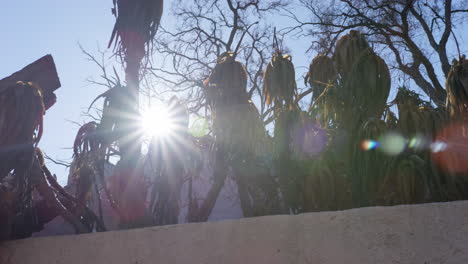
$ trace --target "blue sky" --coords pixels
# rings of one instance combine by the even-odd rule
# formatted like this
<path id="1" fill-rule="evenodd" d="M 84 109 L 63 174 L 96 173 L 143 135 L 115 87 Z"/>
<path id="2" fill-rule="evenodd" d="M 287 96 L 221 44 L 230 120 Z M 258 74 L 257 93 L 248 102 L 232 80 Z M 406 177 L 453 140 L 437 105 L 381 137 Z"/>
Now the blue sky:
<path id="1" fill-rule="evenodd" d="M 79 1 L 49 0 L 34 1 L 30 0 L 5 1 L 0 10 L 1 40 L 0 59 L 0 79 L 7 76 L 46 54 L 52 54 L 56 63 L 62 86 L 56 93 L 58 98 L 57 103 L 46 113 L 44 135 L 40 143 L 41 149 L 52 157 L 64 159 L 71 158 L 72 153 L 71 148 L 78 126 L 67 120 L 81 122 L 86 119 L 80 115 L 95 97 L 104 91 L 104 87 L 92 85 L 85 80 L 89 77 L 99 78 L 100 71 L 95 65 L 87 60 L 78 47 L 78 43 L 93 54 L 97 54 L 98 47 L 104 50 L 107 44 L 115 20 L 110 11 L 112 4 L 112 0 L 83 0 Z M 302 39 L 285 42 L 292 51 L 293 61 L 297 68 L 297 72 L 300 76 L 307 71 L 306 67 L 314 54 L 305 54 L 309 41 Z M 57 174 L 61 183 L 65 183 L 68 172 L 62 167 L 48 162 L 50 169 Z M 165 12 L 162 23 L 168 25 L 174 20 L 167 11 L 171 1 L 165 1 Z M 280 29 L 285 18 L 275 18 L 274 21 Z M 466 43 L 460 35 L 467 35 L 466 26 L 459 35 L 461 43 Z M 302 80 L 297 85 L 302 88 Z"/>

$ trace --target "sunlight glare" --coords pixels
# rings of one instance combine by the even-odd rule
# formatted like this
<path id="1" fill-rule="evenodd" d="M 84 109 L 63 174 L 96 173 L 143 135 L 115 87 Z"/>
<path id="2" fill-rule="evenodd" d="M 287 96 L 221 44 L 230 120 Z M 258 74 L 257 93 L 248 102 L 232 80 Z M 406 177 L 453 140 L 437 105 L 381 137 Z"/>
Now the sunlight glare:
<path id="1" fill-rule="evenodd" d="M 143 110 L 141 124 L 144 134 L 150 137 L 165 137 L 170 136 L 173 131 L 174 133 L 175 126 L 174 121 L 169 112 L 168 108 L 162 105 L 157 105 L 159 106 L 154 106 L 144 111 Z"/>

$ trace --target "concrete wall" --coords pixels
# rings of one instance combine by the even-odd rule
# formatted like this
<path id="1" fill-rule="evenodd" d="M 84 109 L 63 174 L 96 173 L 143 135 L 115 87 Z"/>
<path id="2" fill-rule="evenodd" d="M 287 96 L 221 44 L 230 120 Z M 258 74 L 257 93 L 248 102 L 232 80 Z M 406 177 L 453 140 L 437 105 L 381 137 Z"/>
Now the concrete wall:
<path id="1" fill-rule="evenodd" d="M 0 246 L 0 264 L 64 264 L 93 263 L 132 264 L 168 263 L 282 263 L 417 263 L 422 264 L 447 263 L 468 263 L 468 202 L 447 203 L 418 205 L 414 206 L 380 207 L 357 209 L 339 212 L 312 213 L 294 216 L 274 216 L 206 223 L 180 225 L 70 236 L 34 238 L 5 243 Z"/>

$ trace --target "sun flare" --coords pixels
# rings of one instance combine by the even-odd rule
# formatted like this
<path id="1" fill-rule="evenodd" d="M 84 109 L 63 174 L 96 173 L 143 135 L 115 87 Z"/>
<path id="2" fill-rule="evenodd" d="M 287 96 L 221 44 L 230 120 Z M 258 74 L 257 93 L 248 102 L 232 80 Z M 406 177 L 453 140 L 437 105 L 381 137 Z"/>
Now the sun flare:
<path id="1" fill-rule="evenodd" d="M 142 112 L 141 122 L 141 126 L 144 134 L 149 137 L 166 137 L 171 135 L 175 128 L 175 123 L 170 113 L 168 108 L 162 105 L 158 105 L 147 109 Z"/>

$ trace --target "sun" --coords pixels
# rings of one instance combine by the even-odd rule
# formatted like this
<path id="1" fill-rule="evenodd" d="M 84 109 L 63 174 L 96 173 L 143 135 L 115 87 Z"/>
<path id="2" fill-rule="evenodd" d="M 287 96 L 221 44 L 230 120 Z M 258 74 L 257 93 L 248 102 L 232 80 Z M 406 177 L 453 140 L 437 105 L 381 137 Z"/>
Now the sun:
<path id="1" fill-rule="evenodd" d="M 171 115 L 170 111 L 166 106 L 162 105 L 156 105 L 142 111 L 140 125 L 144 135 L 151 138 L 156 137 L 167 137 L 174 133 L 175 127 L 175 121 Z"/>

